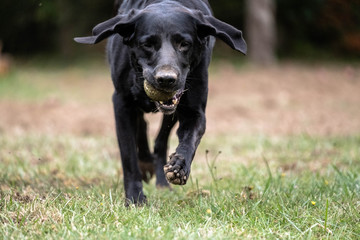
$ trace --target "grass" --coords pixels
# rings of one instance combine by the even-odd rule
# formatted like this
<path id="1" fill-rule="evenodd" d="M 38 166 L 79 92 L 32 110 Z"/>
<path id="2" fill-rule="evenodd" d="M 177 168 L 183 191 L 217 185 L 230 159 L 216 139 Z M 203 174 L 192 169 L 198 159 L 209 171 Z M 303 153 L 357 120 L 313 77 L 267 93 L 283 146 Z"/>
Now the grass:
<path id="1" fill-rule="evenodd" d="M 148 204 L 142 207 L 124 207 L 124 198 L 122 176 L 119 154 L 114 134 L 100 136 L 93 134 L 77 135 L 67 132 L 60 134 L 39 132 L 13 131 L 7 130 L 6 123 L 0 132 L 0 239 L 300 239 L 360 239 L 360 134 L 356 133 L 347 136 L 319 137 L 307 135 L 285 136 L 280 137 L 256 135 L 252 136 L 237 136 L 233 134 L 206 134 L 200 145 L 192 167 L 191 178 L 186 186 L 174 186 L 172 191 L 156 188 L 154 179 L 148 184 L 144 184 L 144 190 L 148 198 Z M 105 63 L 91 62 L 75 68 L 70 66 L 58 67 L 51 64 L 19 65 L 6 77 L 0 78 L 0 101 L 15 101 L 20 104 L 25 101 L 42 102 L 52 98 L 84 104 L 97 102 L 110 104 L 109 93 L 112 89 Z M 176 144 L 176 139 L 171 138 L 172 152 Z M 105 80 L 107 85 L 99 86 Z"/>
<path id="2" fill-rule="evenodd" d="M 91 100 L 92 95 L 99 95 L 102 89 L 97 89 L 92 85 L 97 84 L 101 81 L 108 83 L 105 87 L 112 88 L 110 77 L 108 71 L 108 67 L 105 59 L 99 57 L 100 60 L 95 60 L 71 61 L 69 64 L 64 61 L 57 61 L 51 58 L 49 60 L 43 59 L 39 60 L 37 59 L 27 62 L 15 62 L 12 66 L 10 73 L 6 75 L 0 75 L 0 100 L 16 100 L 38 102 L 53 98 L 61 100 L 61 101 L 70 99 L 72 100 L 81 101 L 79 94 L 83 99 L 85 94 L 89 89 L 93 89 L 88 96 Z M 108 91 L 106 100 L 110 99 Z M 84 85 L 89 88 L 84 89 Z"/>
<path id="3" fill-rule="evenodd" d="M 59 136 L 43 136 L 29 135 L 16 137 L 3 135 L 0 138 L 1 199 L 0 204 L 0 236 L 4 239 L 31 238 L 96 239 L 216 239 L 260 238 L 273 239 L 277 238 L 294 239 L 302 238 L 309 239 L 358 239 L 360 235 L 360 163 L 360 137 L 326 138 L 317 138 L 306 136 L 281 138 L 259 137 L 246 137 L 242 138 L 225 136 L 209 137 L 205 138 L 201 145 L 194 163 L 190 182 L 184 187 L 175 186 L 173 191 L 159 190 L 154 187 L 154 180 L 148 185 L 144 185 L 149 202 L 146 206 L 125 208 L 124 204 L 120 166 L 114 138 Z M 223 152 L 219 155 L 217 147 L 224 147 Z M 210 149 L 209 153 L 205 154 L 205 149 Z"/>

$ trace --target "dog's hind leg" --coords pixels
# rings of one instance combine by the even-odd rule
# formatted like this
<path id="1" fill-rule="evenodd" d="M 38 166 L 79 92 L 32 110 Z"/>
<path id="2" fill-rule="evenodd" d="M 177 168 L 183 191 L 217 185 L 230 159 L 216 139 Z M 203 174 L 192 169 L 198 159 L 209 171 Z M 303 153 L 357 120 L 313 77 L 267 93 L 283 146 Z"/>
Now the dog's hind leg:
<path id="1" fill-rule="evenodd" d="M 137 204 L 142 204 L 146 202 L 146 197 L 143 192 L 142 177 L 138 164 L 136 133 L 137 131 L 137 121 L 138 115 L 137 111 L 134 107 L 131 102 L 124 100 L 122 95 L 116 92 L 115 92 L 113 96 L 113 100 L 116 124 L 116 130 L 119 147 L 120 149 L 122 165 L 124 177 L 124 183 L 126 202 L 126 206 L 132 203 Z"/>
<path id="2" fill-rule="evenodd" d="M 170 187 L 168 181 L 166 180 L 163 168 L 167 161 L 168 138 L 172 129 L 177 121 L 177 116 L 173 114 L 174 115 L 164 115 L 163 118 L 161 127 L 155 142 L 154 155 L 155 159 L 156 181 L 156 185 L 159 187 Z"/>
<path id="3" fill-rule="evenodd" d="M 154 169 L 154 162 L 153 157 L 150 151 L 148 142 L 147 133 L 147 124 L 144 118 L 143 113 L 139 111 L 138 114 L 138 119 L 137 137 L 138 157 L 139 165 L 142 175 L 142 180 L 148 183 L 153 175 L 155 170 Z"/>

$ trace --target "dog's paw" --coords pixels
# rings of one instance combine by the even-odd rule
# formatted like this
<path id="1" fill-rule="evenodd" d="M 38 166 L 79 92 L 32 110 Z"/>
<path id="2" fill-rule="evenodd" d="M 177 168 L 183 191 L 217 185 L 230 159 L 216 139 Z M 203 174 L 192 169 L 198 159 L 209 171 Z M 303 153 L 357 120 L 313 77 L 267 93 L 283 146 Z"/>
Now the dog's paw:
<path id="1" fill-rule="evenodd" d="M 169 182 L 176 185 L 185 185 L 188 179 L 190 172 L 189 168 L 186 166 L 186 162 L 183 156 L 179 154 L 173 153 L 174 154 L 170 155 L 170 159 L 168 163 L 164 166 L 164 170 L 165 176 L 168 182 Z"/>
<path id="2" fill-rule="evenodd" d="M 125 184 L 125 206 L 128 207 L 132 205 L 137 206 L 141 206 L 147 203 L 147 199 L 143 192 L 142 187 L 142 182 L 140 181 L 130 181 L 126 183 Z"/>
<path id="3" fill-rule="evenodd" d="M 131 207 L 129 206 L 139 207 L 143 206 L 147 203 L 147 199 L 145 195 L 141 194 L 141 195 L 135 198 L 136 197 L 129 197 L 125 199 L 125 207 Z"/>

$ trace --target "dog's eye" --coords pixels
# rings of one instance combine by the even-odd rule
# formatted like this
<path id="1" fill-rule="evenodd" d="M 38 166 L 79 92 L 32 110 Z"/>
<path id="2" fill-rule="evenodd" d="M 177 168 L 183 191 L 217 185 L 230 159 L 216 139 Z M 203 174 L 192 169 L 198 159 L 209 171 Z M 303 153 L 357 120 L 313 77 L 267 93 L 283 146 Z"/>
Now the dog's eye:
<path id="1" fill-rule="evenodd" d="M 178 46 L 178 50 L 181 52 L 185 52 L 189 50 L 191 46 L 191 45 L 190 43 L 186 41 L 182 41 Z"/>
<path id="2" fill-rule="evenodd" d="M 143 42 L 145 43 L 141 43 L 140 46 L 145 49 L 150 50 L 154 48 L 154 45 L 152 43 L 148 42 Z"/>

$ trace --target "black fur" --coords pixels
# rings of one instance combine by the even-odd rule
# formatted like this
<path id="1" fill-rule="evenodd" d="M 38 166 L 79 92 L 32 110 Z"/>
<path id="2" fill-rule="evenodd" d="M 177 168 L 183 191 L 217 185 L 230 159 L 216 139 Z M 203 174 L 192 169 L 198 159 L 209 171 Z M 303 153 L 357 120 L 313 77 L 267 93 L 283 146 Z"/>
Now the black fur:
<path id="1" fill-rule="evenodd" d="M 148 181 L 151 176 L 155 171 L 157 187 L 169 187 L 169 183 L 184 185 L 189 177 L 191 164 L 196 150 L 201 138 L 205 131 L 205 112 L 208 90 L 208 67 L 210 62 L 212 50 L 216 37 L 220 39 L 236 50 L 246 54 L 246 44 L 242 37 L 241 31 L 213 17 L 208 0 L 125 0 L 119 8 L 118 13 L 115 17 L 97 25 L 93 30 L 93 36 L 74 39 L 79 43 L 94 44 L 109 37 L 107 52 L 111 70 L 111 74 L 115 90 L 113 100 L 116 123 L 116 130 L 121 154 L 126 198 L 128 203 L 142 204 L 147 200 L 142 189 L 142 180 Z M 155 147 L 152 155 L 148 145 L 144 113 L 158 111 L 164 112 L 161 128 L 155 142 Z M 158 91 L 176 94 L 173 98 L 165 103 L 151 100 L 144 91 L 144 84 L 145 80 Z M 180 143 L 167 164 L 167 150 L 168 138 L 171 130 L 178 120 L 179 126 L 177 133 Z"/>

